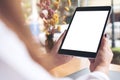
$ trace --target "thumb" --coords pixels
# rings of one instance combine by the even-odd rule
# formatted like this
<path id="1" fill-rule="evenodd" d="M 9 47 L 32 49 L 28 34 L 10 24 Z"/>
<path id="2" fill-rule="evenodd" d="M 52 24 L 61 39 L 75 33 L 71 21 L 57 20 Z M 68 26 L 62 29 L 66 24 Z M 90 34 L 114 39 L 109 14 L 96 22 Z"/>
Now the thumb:
<path id="1" fill-rule="evenodd" d="M 66 29 L 64 32 L 60 37 L 55 44 L 53 48 L 55 53 L 56 52 L 57 52 L 61 44 L 64 37 L 66 33 Z"/>

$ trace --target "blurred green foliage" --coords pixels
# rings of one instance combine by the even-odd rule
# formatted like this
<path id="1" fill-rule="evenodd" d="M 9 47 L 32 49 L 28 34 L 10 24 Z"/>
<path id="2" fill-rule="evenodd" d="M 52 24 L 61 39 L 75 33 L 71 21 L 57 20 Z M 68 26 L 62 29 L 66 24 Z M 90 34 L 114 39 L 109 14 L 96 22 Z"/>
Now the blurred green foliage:
<path id="1" fill-rule="evenodd" d="M 120 47 L 115 47 L 117 48 L 112 48 L 113 54 L 114 54 L 112 62 L 113 64 L 117 64 L 120 65 Z"/>

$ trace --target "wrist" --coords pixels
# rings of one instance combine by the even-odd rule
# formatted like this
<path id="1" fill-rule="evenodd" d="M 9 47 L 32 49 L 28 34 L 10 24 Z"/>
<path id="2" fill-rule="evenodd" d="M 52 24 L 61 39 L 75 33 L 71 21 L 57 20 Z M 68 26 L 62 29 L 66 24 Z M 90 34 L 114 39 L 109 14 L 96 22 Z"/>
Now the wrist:
<path id="1" fill-rule="evenodd" d="M 46 53 L 39 56 L 35 55 L 32 56 L 32 57 L 35 61 L 48 71 L 49 71 L 55 67 L 55 65 L 53 61 L 54 61 L 51 55 Z"/>
<path id="2" fill-rule="evenodd" d="M 48 71 L 49 71 L 54 68 L 56 67 L 56 65 L 54 61 L 54 58 L 49 54 L 44 55 L 41 59 L 40 57 L 40 64 Z"/>
<path id="3" fill-rule="evenodd" d="M 101 66 L 97 66 L 94 71 L 99 71 L 105 73 L 107 75 L 108 75 L 109 69 L 109 65 L 103 65 L 105 66 L 101 65 L 103 66 L 99 65 Z"/>

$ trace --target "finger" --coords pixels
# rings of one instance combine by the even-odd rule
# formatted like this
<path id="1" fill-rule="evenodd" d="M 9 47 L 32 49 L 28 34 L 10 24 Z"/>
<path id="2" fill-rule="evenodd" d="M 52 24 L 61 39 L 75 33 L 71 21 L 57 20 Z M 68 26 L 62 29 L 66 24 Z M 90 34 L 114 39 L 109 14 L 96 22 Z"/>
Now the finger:
<path id="1" fill-rule="evenodd" d="M 61 43 L 65 35 L 66 31 L 67 30 L 65 30 L 56 43 L 56 44 L 61 41 Z"/>
<path id="2" fill-rule="evenodd" d="M 108 47 L 108 39 L 106 34 L 105 34 L 102 39 L 101 45 L 100 48 L 102 48 L 106 46 L 107 45 Z"/>
<path id="3" fill-rule="evenodd" d="M 90 63 L 94 63 L 95 61 L 95 59 L 89 59 Z"/>
<path id="4" fill-rule="evenodd" d="M 66 32 L 66 29 L 64 32 L 60 37 L 55 44 L 53 48 L 55 52 L 57 52 L 61 44 Z"/>
<path id="5" fill-rule="evenodd" d="M 102 39 L 102 40 L 98 53 L 96 57 L 99 57 L 104 54 L 105 56 L 105 53 L 109 52 L 108 51 L 108 50 L 110 47 L 108 44 L 108 38 L 106 38 L 105 34 Z M 107 51 L 107 52 L 106 52 L 106 51 Z"/>

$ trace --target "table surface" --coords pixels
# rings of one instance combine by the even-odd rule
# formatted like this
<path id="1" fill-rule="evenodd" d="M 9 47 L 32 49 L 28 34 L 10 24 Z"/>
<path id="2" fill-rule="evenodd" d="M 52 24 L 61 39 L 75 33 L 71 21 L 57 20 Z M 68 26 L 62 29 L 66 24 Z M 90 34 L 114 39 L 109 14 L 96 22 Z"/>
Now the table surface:
<path id="1" fill-rule="evenodd" d="M 51 70 L 50 73 L 56 77 L 63 77 L 71 74 L 80 70 L 87 68 L 89 68 L 89 64 L 90 64 L 88 59 L 84 58 L 74 58 L 74 59 L 67 63 L 57 67 Z M 110 64 L 110 70 L 112 71 L 116 71 L 120 72 L 120 65 L 112 64 Z"/>

